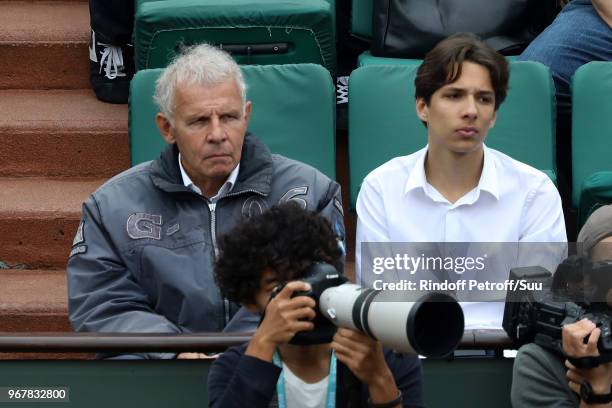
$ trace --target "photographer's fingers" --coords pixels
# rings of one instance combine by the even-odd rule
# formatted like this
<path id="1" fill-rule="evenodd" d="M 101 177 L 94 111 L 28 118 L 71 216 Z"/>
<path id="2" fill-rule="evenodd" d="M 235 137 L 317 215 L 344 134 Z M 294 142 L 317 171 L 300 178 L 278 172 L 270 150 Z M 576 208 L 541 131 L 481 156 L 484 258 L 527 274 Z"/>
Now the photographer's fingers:
<path id="1" fill-rule="evenodd" d="M 355 352 L 359 352 L 363 354 L 367 354 L 371 349 L 375 342 L 375 341 L 371 339 L 365 335 L 359 332 L 352 330 L 344 328 L 339 328 L 334 336 L 333 341 L 337 344 L 341 345 L 346 348 Z"/>
<path id="2" fill-rule="evenodd" d="M 575 357 L 582 357 L 590 354 L 586 354 L 588 349 L 584 341 L 585 338 L 594 331 L 596 327 L 594 323 L 587 319 L 584 319 L 578 322 L 563 326 L 562 335 L 563 349 L 566 354 Z"/>
<path id="3" fill-rule="evenodd" d="M 300 308 L 289 311 L 286 315 L 287 319 L 294 320 L 312 320 L 317 316 L 315 311 L 312 307 L 306 306 Z"/>
<path id="4" fill-rule="evenodd" d="M 597 328 L 595 328 L 591 333 L 589 337 L 588 341 L 586 345 L 586 353 L 589 355 L 599 355 L 597 344 L 601 334 L 601 329 Z"/>
<path id="5" fill-rule="evenodd" d="M 302 281 L 293 281 L 287 283 L 276 296 L 276 299 L 290 299 L 294 291 L 307 291 L 311 289 L 310 284 Z"/>
<path id="6" fill-rule="evenodd" d="M 580 384 L 573 381 L 569 381 L 568 384 L 569 388 L 574 392 L 577 394 L 580 394 Z"/>

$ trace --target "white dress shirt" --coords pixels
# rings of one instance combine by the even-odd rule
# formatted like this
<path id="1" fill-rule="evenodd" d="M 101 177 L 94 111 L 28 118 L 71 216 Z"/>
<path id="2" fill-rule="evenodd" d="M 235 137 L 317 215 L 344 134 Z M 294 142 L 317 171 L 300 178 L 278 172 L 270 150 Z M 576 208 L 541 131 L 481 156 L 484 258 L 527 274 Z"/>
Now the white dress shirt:
<path id="1" fill-rule="evenodd" d="M 216 204 L 216 201 L 221 197 L 227 194 L 232 190 L 235 183 L 237 179 L 240 165 L 240 162 L 232 171 L 222 186 L 214 196 L 207 199 L 213 204 Z M 184 169 L 181 162 L 181 155 L 179 152 L 178 159 L 179 165 L 183 182 L 184 185 L 189 188 L 193 191 L 200 195 L 202 195 L 201 189 L 193 183 L 189 176 Z"/>
<path id="2" fill-rule="evenodd" d="M 356 241 L 356 279 L 365 286 L 372 277 L 361 276 L 361 242 L 439 242 L 518 243 L 532 242 L 551 243 L 563 243 L 567 241 L 560 196 L 552 181 L 542 172 L 485 146 L 483 168 L 478 185 L 452 204 L 426 180 L 425 163 L 427 147 L 410 155 L 395 158 L 374 170 L 363 180 L 356 206 L 358 217 Z M 466 329 L 470 326 L 482 327 L 501 326 L 503 304 L 498 304 L 493 316 L 470 316 L 466 308 Z M 554 245 L 555 249 L 542 263 L 546 267 L 553 270 L 566 254 L 565 245 Z"/>

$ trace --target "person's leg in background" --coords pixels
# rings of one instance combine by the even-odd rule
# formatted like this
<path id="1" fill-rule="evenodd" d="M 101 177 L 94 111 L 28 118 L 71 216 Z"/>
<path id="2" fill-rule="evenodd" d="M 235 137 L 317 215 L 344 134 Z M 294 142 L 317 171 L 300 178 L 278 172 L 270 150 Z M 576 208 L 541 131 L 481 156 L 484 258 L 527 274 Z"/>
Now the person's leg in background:
<path id="1" fill-rule="evenodd" d="M 572 76 L 579 67 L 591 61 L 612 61 L 612 30 L 599 15 L 593 7 L 590 0 L 573 0 L 562 10 L 550 26 L 535 39 L 521 55 L 518 59 L 541 62 L 550 68 L 556 90 L 557 112 L 556 132 L 557 150 L 558 186 L 564 202 L 564 213 L 569 215 L 571 210 L 571 88 L 570 88 Z"/>
<path id="2" fill-rule="evenodd" d="M 134 0 L 89 0 L 91 27 L 90 61 L 91 67 L 90 78 L 92 87 L 98 99 L 112 103 L 127 103 L 129 92 L 129 83 L 134 73 L 134 65 L 132 41 L 132 37 L 134 18 Z"/>

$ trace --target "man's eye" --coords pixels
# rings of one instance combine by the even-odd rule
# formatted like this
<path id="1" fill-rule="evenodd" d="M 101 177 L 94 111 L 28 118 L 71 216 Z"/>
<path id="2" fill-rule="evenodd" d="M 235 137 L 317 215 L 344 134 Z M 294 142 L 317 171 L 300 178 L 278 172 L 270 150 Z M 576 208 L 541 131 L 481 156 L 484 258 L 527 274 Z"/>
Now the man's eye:
<path id="1" fill-rule="evenodd" d="M 192 124 L 195 125 L 200 125 L 208 123 L 209 119 L 210 118 L 204 117 L 199 117 L 192 121 Z"/>
<path id="2" fill-rule="evenodd" d="M 234 114 L 225 114 L 221 116 L 221 119 L 224 121 L 230 121 L 238 119 L 236 118 L 238 117 Z"/>
<path id="3" fill-rule="evenodd" d="M 453 94 L 447 94 L 446 96 L 447 98 L 452 100 L 454 99 L 458 99 L 460 95 L 455 93 L 451 93 Z"/>
<path id="4" fill-rule="evenodd" d="M 493 98 L 489 96 L 482 96 L 479 98 L 481 103 L 489 104 L 493 102 Z"/>

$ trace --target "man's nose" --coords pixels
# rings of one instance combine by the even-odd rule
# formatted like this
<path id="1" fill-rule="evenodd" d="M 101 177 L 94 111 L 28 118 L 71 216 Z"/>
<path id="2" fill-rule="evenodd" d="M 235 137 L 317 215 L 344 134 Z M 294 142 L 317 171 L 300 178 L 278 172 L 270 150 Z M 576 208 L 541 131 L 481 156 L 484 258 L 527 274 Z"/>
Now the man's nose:
<path id="1" fill-rule="evenodd" d="M 226 137 L 222 124 L 220 117 L 217 115 L 212 115 L 210 123 L 210 128 L 208 134 L 208 138 L 209 142 L 214 143 L 218 143 L 224 141 Z"/>
<path id="2" fill-rule="evenodd" d="M 477 103 L 475 97 L 470 95 L 465 100 L 463 108 L 463 115 L 467 118 L 472 119 L 476 119 L 478 115 L 478 108 Z"/>

